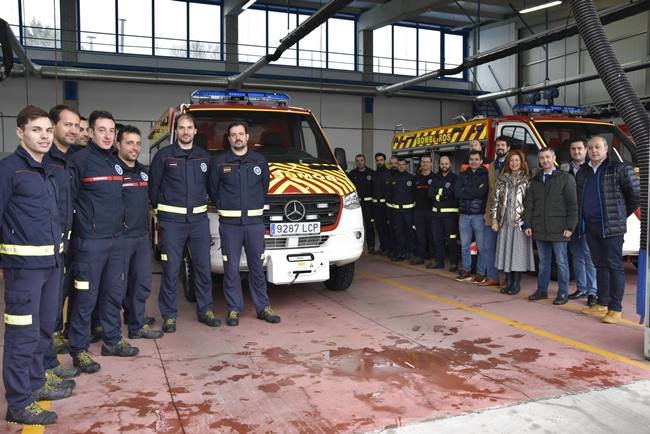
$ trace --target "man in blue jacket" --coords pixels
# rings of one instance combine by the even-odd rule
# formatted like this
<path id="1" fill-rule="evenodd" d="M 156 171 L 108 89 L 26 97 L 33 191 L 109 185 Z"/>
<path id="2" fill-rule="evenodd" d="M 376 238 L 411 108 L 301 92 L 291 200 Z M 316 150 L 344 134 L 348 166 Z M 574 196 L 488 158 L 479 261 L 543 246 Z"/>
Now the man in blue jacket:
<path id="1" fill-rule="evenodd" d="M 593 136 L 587 143 L 589 162 L 582 165 L 576 176 L 579 205 L 579 232 L 586 235 L 588 244 L 597 273 L 597 304 L 586 309 L 582 312 L 602 316 L 604 323 L 614 324 L 621 321 L 622 302 L 625 286 L 625 280 L 622 251 L 627 219 L 639 206 L 640 186 L 639 178 L 630 165 L 615 161 L 608 156 L 609 146 L 606 139 L 601 136 Z"/>
<path id="2" fill-rule="evenodd" d="M 209 194 L 217 209 L 219 216 L 219 229 L 224 269 L 223 287 L 228 310 L 226 325 L 237 326 L 244 307 L 239 270 L 242 245 L 245 249 L 249 274 L 249 287 L 258 318 L 271 323 L 278 323 L 282 320 L 271 308 L 267 293 L 266 279 L 263 268 L 265 226 L 263 220 L 263 212 L 270 179 L 267 160 L 264 156 L 248 148 L 249 133 L 247 125 L 242 122 L 235 122 L 228 127 L 227 131 L 230 149 L 221 153 L 214 159 L 210 175 Z"/>
<path id="3" fill-rule="evenodd" d="M 199 321 L 211 327 L 220 326 L 220 320 L 214 315 L 212 289 L 210 251 L 211 236 L 207 211 L 207 191 L 209 154 L 205 149 L 194 145 L 194 138 L 197 132 L 195 118 L 189 113 L 184 113 L 177 118 L 175 129 L 176 142 L 156 153 L 150 167 L 149 178 L 149 196 L 151 204 L 156 211 L 160 224 L 162 247 L 161 251 L 162 275 L 159 296 L 159 305 L 163 319 L 163 332 L 173 334 L 176 330 L 177 306 L 177 285 L 179 272 L 186 245 L 191 261 L 196 293 L 196 310 Z"/>
<path id="4" fill-rule="evenodd" d="M 488 172 L 482 165 L 482 157 L 479 151 L 471 150 L 468 157 L 469 167 L 459 175 L 455 188 L 455 196 L 459 201 L 460 217 L 459 226 L 461 241 L 461 254 L 462 270 L 456 280 L 470 282 L 473 278 L 471 271 L 472 262 L 470 248 L 473 238 L 478 246 L 478 255 L 476 268 L 477 274 L 485 275 L 484 254 L 480 252 L 483 250 L 484 216 L 489 185 Z"/>
<path id="5" fill-rule="evenodd" d="M 71 395 L 73 385 L 71 381 L 57 385 L 47 384 L 45 380 L 44 355 L 51 343 L 51 336 L 55 328 L 60 277 L 61 257 L 61 228 L 56 198 L 58 194 L 56 182 L 50 168 L 47 154 L 51 146 L 53 138 L 53 128 L 47 112 L 33 106 L 27 106 L 17 116 L 17 134 L 21 144 L 14 153 L 0 162 L 0 266 L 4 271 L 5 330 L 3 356 L 3 378 L 7 403 L 6 418 L 8 422 L 32 425 L 46 425 L 56 422 L 57 414 L 44 409 L 37 404 L 38 400 L 61 399 Z"/>
<path id="6" fill-rule="evenodd" d="M 124 316 L 129 338 L 134 339 L 142 338 L 149 339 L 156 339 L 162 337 L 162 331 L 152 329 L 145 321 L 145 303 L 150 293 L 151 283 L 151 249 L 149 244 L 148 221 L 149 217 L 148 184 L 148 175 L 146 167 L 138 162 L 141 146 L 141 134 L 139 129 L 130 125 L 124 125 L 117 134 L 117 155 L 124 173 L 122 187 L 125 210 L 125 270 L 126 292 L 124 300 Z"/>
<path id="7" fill-rule="evenodd" d="M 115 135 L 115 120 L 109 112 L 93 111 L 88 119 L 92 134 L 87 146 L 70 157 L 72 172 L 72 188 L 75 193 L 75 222 L 73 230 L 74 257 L 72 267 L 74 294 L 71 314 L 69 335 L 70 351 L 74 364 L 85 373 L 94 373 L 100 369 L 100 364 L 92 359 L 88 350 L 90 340 L 91 318 L 94 309 L 97 304 L 104 344 L 101 349 L 102 356 L 114 356 L 129 357 L 137 355 L 138 351 L 121 337 L 121 310 L 125 292 L 124 273 L 124 208 L 122 194 L 123 170 L 113 150 Z"/>

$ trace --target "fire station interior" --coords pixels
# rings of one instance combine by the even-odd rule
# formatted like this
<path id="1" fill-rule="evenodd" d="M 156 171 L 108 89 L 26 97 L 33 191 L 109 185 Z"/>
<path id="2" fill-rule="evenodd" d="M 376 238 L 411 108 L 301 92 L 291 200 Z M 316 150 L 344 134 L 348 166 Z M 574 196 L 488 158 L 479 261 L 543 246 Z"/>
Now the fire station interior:
<path id="1" fill-rule="evenodd" d="M 269 300 L 282 321 L 276 325 L 258 319 L 250 294 L 244 255 L 241 276 L 245 305 L 238 326 L 228 326 L 216 209 L 210 204 L 213 311 L 222 323 L 213 329 L 197 321 L 190 256 L 186 257 L 179 270 L 177 331 L 155 339 L 128 339 L 124 324 L 121 335 L 140 350 L 136 357 L 101 356 L 102 341 L 90 343 L 89 354 L 102 366 L 98 372 L 76 376 L 71 397 L 38 403 L 59 417 L 51 426 L 26 426 L 0 421 L 0 432 L 13 433 L 524 433 L 541 432 L 638 433 L 650 431 L 650 337 L 647 290 L 648 131 L 638 127 L 650 102 L 650 0 L 452 0 L 104 0 L 3 0 L 0 4 L 0 135 L 2 159 L 12 155 L 20 145 L 16 132 L 16 115 L 29 103 L 46 110 L 63 103 L 86 117 L 94 110 L 108 110 L 119 124 L 138 127 L 143 141 L 138 161 L 146 166 L 173 138 L 173 116 L 192 109 L 198 121 L 194 144 L 216 154 L 229 151 L 228 124 L 237 119 L 251 124 L 249 147 L 268 157 L 272 183 L 265 209 L 265 262 Z M 568 170 L 571 139 L 601 134 L 609 141 L 610 158 L 633 165 L 641 180 L 641 207 L 627 219 L 624 253 L 625 286 L 621 321 L 605 325 L 597 315 L 584 314 L 587 298 L 552 304 L 558 289 L 557 270 L 553 269 L 548 299 L 529 301 L 539 282 L 536 272 L 524 273 L 518 295 L 501 294 L 500 287 L 457 281 L 457 272 L 396 260 L 367 252 L 361 205 L 383 202 L 351 194 L 355 187 L 343 174 L 355 169 L 355 156 L 363 154 L 368 168 L 374 170 L 376 153 L 407 159 L 407 170 L 416 174 L 423 155 L 432 155 L 434 173 L 443 154 L 450 157 L 453 172 L 459 174 L 468 156 L 470 138 L 481 141 L 484 158 L 494 161 L 496 136 L 507 136 L 512 149 L 523 150 L 531 175 L 538 171 L 538 150 L 554 148 L 557 168 Z M 269 226 L 287 223 L 285 201 L 297 198 L 314 209 L 314 223 L 329 211 L 329 221 L 303 237 L 276 239 Z M 163 323 L 158 301 L 162 273 L 156 218 L 152 209 L 150 229 L 152 280 L 145 310 L 157 331 Z M 396 138 L 400 132 L 424 131 L 440 141 L 424 146 Z M 328 280 L 302 282 L 314 258 L 325 264 Z M 281 262 L 292 278 L 280 285 L 269 268 Z M 599 34 L 611 48 L 609 59 L 592 47 Z M 624 76 L 630 86 L 613 89 L 606 74 Z M 6 380 L 0 387 L 0 416 L 7 412 Z M 64 347 L 57 357 L 65 367 L 74 363 Z M 483 118 L 485 130 L 471 129 L 466 122 Z M 569 294 L 578 290 L 572 269 Z M 225 104 L 236 113 L 214 114 Z M 0 281 L 0 292 L 5 295 L 6 271 Z M 440 131 L 455 124 L 448 139 Z M 380 234 L 374 231 L 374 247 L 379 249 Z M 414 233 L 412 248 L 425 235 Z M 268 216 L 281 203 L 275 221 Z M 387 225 L 386 239 L 397 236 Z"/>

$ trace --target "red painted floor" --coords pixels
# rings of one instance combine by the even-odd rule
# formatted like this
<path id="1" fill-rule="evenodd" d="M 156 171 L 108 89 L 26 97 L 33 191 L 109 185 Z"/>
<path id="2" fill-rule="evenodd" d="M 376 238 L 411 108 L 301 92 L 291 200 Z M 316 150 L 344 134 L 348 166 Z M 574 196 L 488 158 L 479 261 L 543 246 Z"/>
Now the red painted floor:
<path id="1" fill-rule="evenodd" d="M 99 356 L 99 343 L 90 347 L 102 366 L 100 373 L 78 377 L 74 397 L 51 403 L 60 421 L 45 432 L 68 433 L 162 432 L 169 433 L 319 432 L 324 433 L 369 431 L 494 407 L 629 383 L 650 377 L 650 364 L 642 363 L 643 328 L 634 324 L 635 270 L 629 269 L 624 315 L 630 322 L 611 326 L 577 313 L 585 301 L 574 301 L 562 307 L 522 299 L 535 289 L 534 277 L 526 276 L 521 297 L 504 296 L 496 290 L 453 281 L 450 275 L 390 262 L 374 257 L 364 257 L 358 264 L 356 281 L 347 292 L 330 292 L 318 284 L 271 288 L 272 304 L 284 321 L 274 326 L 256 319 L 250 303 L 238 327 L 209 328 L 195 321 L 194 307 L 182 298 L 178 332 L 156 341 L 131 341 L 142 349 L 139 357 L 130 360 Z M 222 294 L 216 296 L 216 310 L 222 317 L 225 313 Z M 0 431 L 20 432 L 20 427 L 3 424 Z M 154 298 L 150 300 L 148 311 L 159 318 Z M 580 350 L 562 337 L 590 345 Z M 0 410 L 4 415 L 5 403 L 0 402 Z"/>

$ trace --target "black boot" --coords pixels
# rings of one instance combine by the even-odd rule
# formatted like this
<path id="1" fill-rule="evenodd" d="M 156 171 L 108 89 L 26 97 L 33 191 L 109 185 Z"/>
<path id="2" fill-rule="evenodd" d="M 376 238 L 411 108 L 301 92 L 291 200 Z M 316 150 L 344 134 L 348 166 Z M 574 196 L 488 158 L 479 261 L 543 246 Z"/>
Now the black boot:
<path id="1" fill-rule="evenodd" d="M 511 287 L 506 294 L 511 295 L 515 295 L 519 293 L 521 288 L 520 287 L 521 275 L 523 274 L 520 272 L 511 272 L 512 278 L 512 282 L 513 282 Z"/>
<path id="2" fill-rule="evenodd" d="M 507 273 L 507 283 L 505 287 L 500 290 L 500 293 L 505 294 L 507 294 L 510 290 L 512 288 L 513 282 L 513 272 L 509 273 Z"/>

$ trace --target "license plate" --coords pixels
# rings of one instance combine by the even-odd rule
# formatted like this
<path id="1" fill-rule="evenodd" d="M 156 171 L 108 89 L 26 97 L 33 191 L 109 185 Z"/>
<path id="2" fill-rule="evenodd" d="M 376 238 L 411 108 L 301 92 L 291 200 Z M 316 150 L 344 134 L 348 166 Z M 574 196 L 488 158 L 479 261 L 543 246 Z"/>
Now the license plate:
<path id="1" fill-rule="evenodd" d="M 300 222 L 296 223 L 270 223 L 270 235 L 274 237 L 313 234 L 320 234 L 320 222 Z"/>

